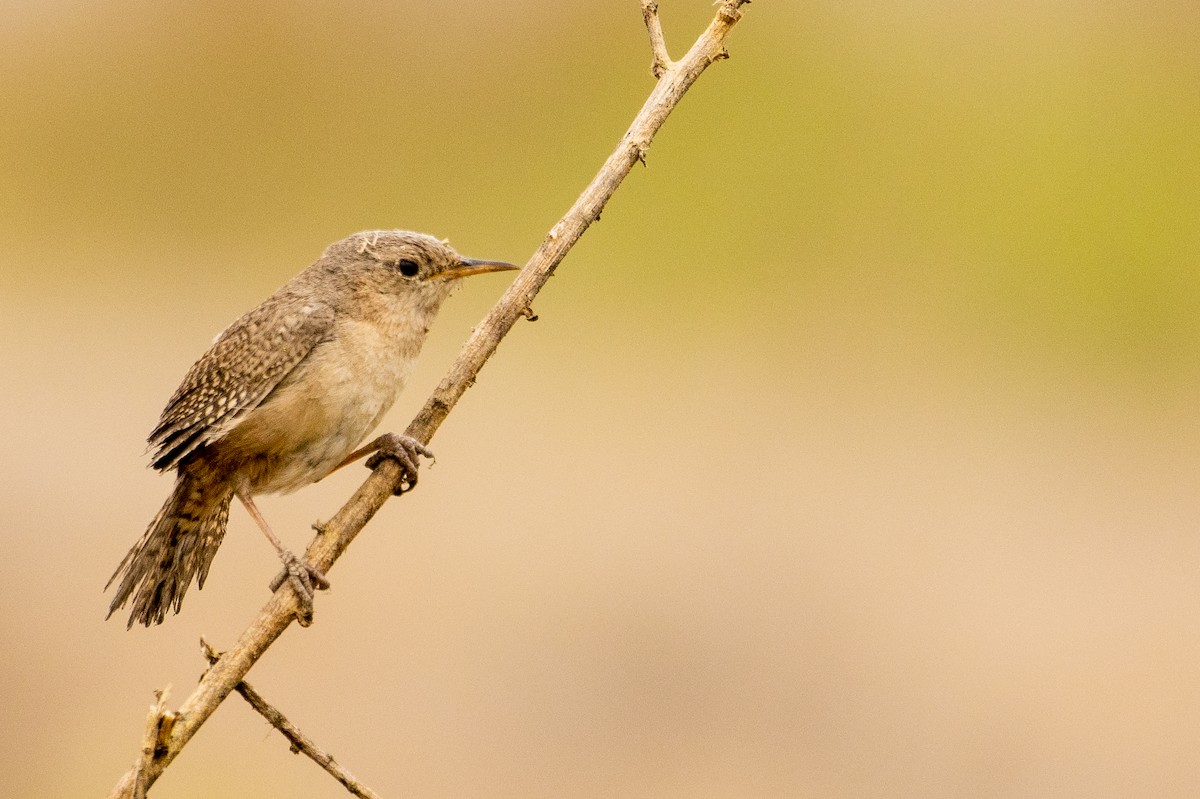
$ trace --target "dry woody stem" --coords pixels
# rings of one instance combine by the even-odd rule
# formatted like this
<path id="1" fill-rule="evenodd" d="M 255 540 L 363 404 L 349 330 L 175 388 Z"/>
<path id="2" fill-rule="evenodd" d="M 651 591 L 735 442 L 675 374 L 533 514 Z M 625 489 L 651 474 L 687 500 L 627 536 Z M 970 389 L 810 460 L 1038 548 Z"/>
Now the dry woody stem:
<path id="1" fill-rule="evenodd" d="M 304 754 L 324 769 L 340 783 L 354 796 L 360 799 L 381 799 L 378 795 L 360 782 L 290 721 L 277 709 L 265 700 L 254 688 L 244 681 L 239 681 L 234 688 L 248 703 L 287 739 L 293 752 Z M 215 663 L 221 656 L 201 637 L 201 648 L 210 665 Z"/>
<path id="2" fill-rule="evenodd" d="M 671 62 L 667 57 L 655 3 L 643 0 L 642 7 L 652 46 L 657 83 L 623 137 L 590 184 L 552 229 L 498 302 L 465 343 L 451 368 L 405 432 L 426 445 L 516 321 L 530 313 L 531 302 L 569 251 L 599 215 L 636 162 L 643 162 L 655 135 L 685 93 L 711 63 L 728 57 L 723 43 L 749 0 L 723 0 L 710 24 L 681 60 Z M 252 666 L 295 619 L 297 596 L 286 581 L 272 596 L 236 642 L 209 669 L 179 709 L 173 726 L 151 758 L 142 758 L 128 770 L 109 795 L 114 798 L 134 797 L 135 786 L 147 790 L 221 703 L 237 687 Z M 305 560 L 326 574 L 359 532 L 391 496 L 403 476 L 401 466 L 392 459 L 384 459 L 334 517 L 321 527 L 306 551 Z"/>
<path id="3" fill-rule="evenodd" d="M 660 77 L 673 66 L 666 45 L 661 22 L 658 16 L 658 4 L 652 0 L 642 0 L 643 17 L 648 32 L 653 59 L 651 70 L 656 79 Z"/>
<path id="4" fill-rule="evenodd" d="M 176 713 L 166 710 L 166 700 L 170 690 L 169 686 L 163 689 L 155 691 L 155 703 L 150 706 L 147 716 L 140 756 L 134 767 L 132 795 L 134 799 L 145 799 L 150 781 L 147 777 L 148 770 L 155 760 L 166 753 L 166 740 L 170 734 L 176 719 Z"/>

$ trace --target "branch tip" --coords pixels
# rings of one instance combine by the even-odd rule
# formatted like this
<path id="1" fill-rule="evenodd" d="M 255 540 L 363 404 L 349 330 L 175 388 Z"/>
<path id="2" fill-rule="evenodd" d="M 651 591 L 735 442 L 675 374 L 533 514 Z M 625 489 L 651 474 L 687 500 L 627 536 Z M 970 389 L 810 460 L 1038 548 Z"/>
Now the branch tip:
<path id="1" fill-rule="evenodd" d="M 178 715 L 166 709 L 166 700 L 170 690 L 170 685 L 154 691 L 155 701 L 149 708 L 145 726 L 142 746 L 135 768 L 131 796 L 135 799 L 145 799 L 150 783 L 147 771 L 151 763 L 167 754 L 168 749 L 167 742 Z"/>
<path id="2" fill-rule="evenodd" d="M 675 65 L 670 58 L 666 45 L 662 27 L 658 14 L 658 4 L 652 0 L 642 0 L 642 6 L 643 18 L 648 32 L 653 58 L 651 72 L 656 79 L 660 78 Z"/>
<path id="3" fill-rule="evenodd" d="M 733 24 L 740 20 L 742 13 L 740 9 L 742 5 L 749 4 L 752 0 L 725 0 L 721 5 L 718 14 L 721 18 L 729 24 Z"/>

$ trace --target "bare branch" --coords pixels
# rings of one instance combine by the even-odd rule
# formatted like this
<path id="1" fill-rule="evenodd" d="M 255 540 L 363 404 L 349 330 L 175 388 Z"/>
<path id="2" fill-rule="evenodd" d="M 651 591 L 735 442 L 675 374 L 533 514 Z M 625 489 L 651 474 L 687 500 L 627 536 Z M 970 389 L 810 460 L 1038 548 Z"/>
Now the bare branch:
<path id="1" fill-rule="evenodd" d="M 176 719 L 175 713 L 166 709 L 166 699 L 170 690 L 170 685 L 163 689 L 155 691 L 155 703 L 150 706 L 147 716 L 142 747 L 138 761 L 134 764 L 134 777 L 132 793 L 133 799 L 145 799 L 151 780 L 147 780 L 147 770 L 156 758 L 165 753 L 165 742 L 171 731 Z"/>
<path id="2" fill-rule="evenodd" d="M 723 47 L 725 39 L 742 14 L 740 8 L 750 0 L 724 0 L 713 21 L 685 55 L 658 82 L 618 145 L 592 181 L 568 211 L 552 228 L 535 253 L 488 315 L 476 328 L 461 350 L 457 360 L 405 432 L 426 444 L 507 333 L 523 313 L 569 251 L 592 223 L 598 219 L 603 208 L 637 161 L 643 160 L 654 136 L 686 92 L 710 64 L 728 56 Z M 390 482 L 399 480 L 401 468 L 392 460 L 381 463 L 376 472 L 385 472 Z"/>
<path id="3" fill-rule="evenodd" d="M 635 162 L 643 160 L 655 134 L 689 88 L 712 62 L 728 57 L 723 44 L 749 0 L 723 0 L 711 24 L 683 57 L 664 72 L 618 145 L 587 188 L 551 230 L 509 288 L 467 340 L 451 368 L 405 432 L 425 445 L 429 441 L 516 321 L 528 313 L 533 300 L 571 248 L 600 214 Z M 268 648 L 294 620 L 298 601 L 289 583 L 282 584 L 230 650 L 219 657 L 181 707 L 164 753 L 150 761 L 140 772 L 149 787 Z M 393 459 L 384 459 L 337 514 L 318 533 L 306 550 L 306 561 L 326 574 L 363 527 L 391 496 L 403 477 L 402 468 Z M 114 788 L 109 797 L 130 797 L 139 769 L 130 769 Z"/>
<path id="4" fill-rule="evenodd" d="M 362 784 L 349 772 L 341 766 L 279 711 L 265 700 L 254 688 L 244 681 L 239 681 L 234 688 L 247 702 L 288 740 L 292 751 L 296 753 L 303 753 L 324 769 L 347 789 L 352 794 L 360 799 L 379 799 L 378 795 Z M 210 665 L 219 660 L 219 654 L 201 637 L 201 648 Z"/>
<path id="5" fill-rule="evenodd" d="M 651 71 L 655 78 L 659 78 L 673 66 L 666 45 L 662 27 L 658 14 L 658 4 L 652 0 L 642 0 L 642 7 L 643 17 L 649 36 L 653 59 Z"/>

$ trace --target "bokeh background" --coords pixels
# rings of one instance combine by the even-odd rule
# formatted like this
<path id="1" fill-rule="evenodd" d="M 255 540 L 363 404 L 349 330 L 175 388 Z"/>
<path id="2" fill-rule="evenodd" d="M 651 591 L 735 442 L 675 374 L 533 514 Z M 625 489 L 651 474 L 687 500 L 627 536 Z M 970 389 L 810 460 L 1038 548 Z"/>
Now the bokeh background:
<path id="1" fill-rule="evenodd" d="M 1200 378 L 1200 6 L 1193 2 L 755 2 L 729 41 L 733 57 L 705 75 L 534 306 L 541 320 L 517 326 L 433 442 L 439 459 L 413 495 L 389 504 L 334 570 L 311 629 L 290 631 L 249 675 L 265 695 L 383 797 L 1200 796 L 1200 428 L 1196 409 Z M 104 796 L 135 756 L 152 690 L 171 683 L 178 704 L 201 673 L 198 636 L 227 647 L 262 604 L 278 562 L 238 508 L 208 584 L 160 629 L 104 623 L 103 583 L 167 495 L 170 480 L 146 469 L 142 442 L 183 373 L 215 333 L 347 233 L 396 226 L 445 235 L 465 254 L 523 262 L 594 173 L 652 87 L 645 33 L 634 0 L 581 3 L 337 2 L 181 3 L 7 0 L 0 9 L 0 408 L 3 421 L 0 794 L 25 797 Z M 233 697 L 154 788 L 161 797 L 338 797 L 345 793 Z M 445 308 L 410 387 L 385 424 L 402 429 L 505 283 L 498 275 L 468 284 Z M 365 473 L 354 469 L 263 508 L 295 549 L 350 495 Z M 669 45 L 678 56 L 713 14 L 708 0 L 661 0 Z"/>

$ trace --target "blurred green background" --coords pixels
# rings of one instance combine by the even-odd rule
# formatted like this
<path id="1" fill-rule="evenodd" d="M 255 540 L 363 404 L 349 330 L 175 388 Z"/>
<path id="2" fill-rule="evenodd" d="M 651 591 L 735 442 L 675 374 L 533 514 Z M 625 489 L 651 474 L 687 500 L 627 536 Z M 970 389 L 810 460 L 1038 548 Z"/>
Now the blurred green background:
<path id="1" fill-rule="evenodd" d="M 288 632 L 249 680 L 368 785 L 391 797 L 1194 796 L 1200 793 L 1200 498 L 1200 363 L 1200 6 L 1194 2 L 756 2 L 728 42 L 733 58 L 707 72 L 535 304 L 540 322 L 519 324 L 434 440 L 438 461 L 413 495 L 389 504 L 335 569 L 312 628 Z M 218 331 L 347 233 L 396 226 L 447 236 L 465 254 L 523 262 L 601 164 L 652 87 L 644 29 L 634 0 L 582 3 L 320 2 L 316 3 L 5 2 L 0 8 L 0 352 L 4 529 L 0 794 L 23 797 L 104 795 L 135 756 L 152 689 L 171 683 L 178 704 L 203 670 L 197 637 L 228 647 L 261 605 L 278 562 L 239 508 L 207 586 L 161 629 L 124 631 L 122 619 L 104 623 L 103 583 L 165 498 L 170 480 L 146 469 L 142 442 L 183 373 Z M 342 790 L 233 697 L 154 788 L 163 797 L 341 797 Z M 499 275 L 468 284 L 443 310 L 414 380 L 385 425 L 402 429 L 505 283 Z M 296 549 L 365 476 L 352 469 L 290 497 L 264 499 L 263 511 Z M 713 14 L 708 0 L 661 0 L 668 42 L 678 56 Z"/>

